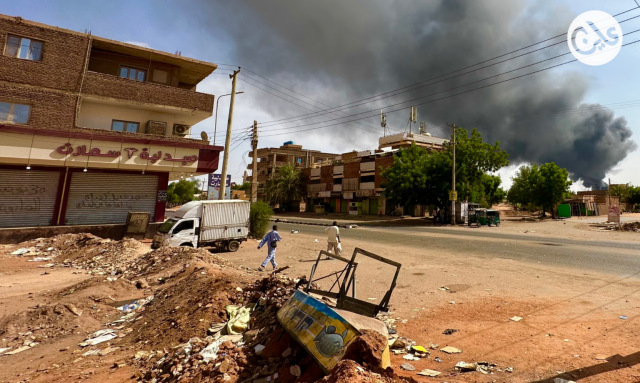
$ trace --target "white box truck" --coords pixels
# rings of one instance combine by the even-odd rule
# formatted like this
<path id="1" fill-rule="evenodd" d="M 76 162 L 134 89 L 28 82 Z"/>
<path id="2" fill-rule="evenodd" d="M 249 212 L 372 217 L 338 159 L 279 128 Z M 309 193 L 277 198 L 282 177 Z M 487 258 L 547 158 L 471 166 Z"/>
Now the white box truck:
<path id="1" fill-rule="evenodd" d="M 196 248 L 203 247 L 214 247 L 220 250 L 227 250 L 233 252 L 238 250 L 242 241 L 247 241 L 249 225 L 250 201 L 237 200 L 208 200 L 206 201 L 194 201 L 186 203 L 176 211 L 175 217 L 167 219 L 155 234 L 152 245 L 154 249 L 164 246 L 187 246 Z"/>

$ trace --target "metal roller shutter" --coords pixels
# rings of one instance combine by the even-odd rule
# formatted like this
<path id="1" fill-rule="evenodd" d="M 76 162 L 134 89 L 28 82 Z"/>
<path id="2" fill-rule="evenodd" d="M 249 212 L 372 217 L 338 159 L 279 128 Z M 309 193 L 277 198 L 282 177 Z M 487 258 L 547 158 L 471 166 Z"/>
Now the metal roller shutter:
<path id="1" fill-rule="evenodd" d="M 157 194 L 158 176 L 150 175 L 82 172 L 84 173 L 72 173 L 65 219 L 65 223 L 69 225 L 88 224 L 113 224 L 126 223 L 127 213 L 132 211 L 141 212 L 151 212 L 151 223 L 154 219 Z"/>
<path id="2" fill-rule="evenodd" d="M 16 170 L 0 170 L 0 227 L 46 226 L 51 225 L 56 203 L 56 199 L 60 177 L 60 172 L 56 171 Z"/>

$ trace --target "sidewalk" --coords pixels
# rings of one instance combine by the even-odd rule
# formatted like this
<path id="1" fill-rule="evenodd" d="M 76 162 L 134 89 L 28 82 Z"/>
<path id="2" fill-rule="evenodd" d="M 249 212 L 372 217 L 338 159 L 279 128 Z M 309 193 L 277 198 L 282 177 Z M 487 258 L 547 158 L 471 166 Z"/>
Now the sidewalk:
<path id="1" fill-rule="evenodd" d="M 413 226 L 432 225 L 432 219 L 420 217 L 409 217 L 403 218 L 396 216 L 357 215 L 353 215 L 334 213 L 316 214 L 318 213 L 280 213 L 273 216 L 271 220 L 297 224 L 303 224 L 325 226 L 329 226 L 335 221 L 342 227 L 349 225 L 368 226 L 389 226 L 408 225 Z"/>

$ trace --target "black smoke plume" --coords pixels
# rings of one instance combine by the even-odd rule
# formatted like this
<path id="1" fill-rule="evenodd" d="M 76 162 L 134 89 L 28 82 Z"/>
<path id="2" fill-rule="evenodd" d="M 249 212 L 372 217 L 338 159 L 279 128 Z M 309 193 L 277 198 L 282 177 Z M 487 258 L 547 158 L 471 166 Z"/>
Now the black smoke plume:
<path id="1" fill-rule="evenodd" d="M 216 56 L 217 47 L 209 44 L 207 36 L 215 35 L 234 44 L 233 64 L 241 65 L 327 104 L 339 105 L 411 84 L 456 70 L 565 32 L 575 16 L 570 10 L 554 1 L 406 0 L 330 0 L 230 1 L 190 0 L 183 8 L 190 25 L 197 25 L 202 31 L 198 41 L 208 56 Z M 582 105 L 590 86 L 587 77 L 577 71 L 579 62 L 491 87 L 418 107 L 418 120 L 427 122 L 429 131 L 435 136 L 448 137 L 450 131 L 444 124 L 451 123 L 470 129 L 476 126 L 487 140 L 498 141 L 509 152 L 512 163 L 526 162 L 539 163 L 553 161 L 569 170 L 574 180 L 582 179 L 587 187 L 599 187 L 606 173 L 636 148 L 625 119 L 598 105 Z M 568 46 L 564 43 L 536 53 L 411 92 L 348 110 L 346 114 L 356 113 L 445 90 L 568 52 Z M 335 146 L 348 150 L 362 140 L 363 132 L 350 125 L 341 125 L 303 134 L 313 134 L 341 142 Z M 568 55 L 487 81 L 419 101 L 434 99 L 530 72 L 573 59 Z M 257 106 L 269 111 L 274 120 L 308 112 L 299 109 L 275 108 L 268 98 Z M 406 128 L 409 111 L 388 114 L 389 125 L 400 132 Z M 272 127 L 279 128 L 320 121 L 338 116 L 327 115 L 318 118 Z M 376 115 L 363 122 L 371 130 L 380 129 Z M 564 36 L 517 53 L 518 54 L 564 40 Z M 370 145 L 376 146 L 374 134 Z"/>

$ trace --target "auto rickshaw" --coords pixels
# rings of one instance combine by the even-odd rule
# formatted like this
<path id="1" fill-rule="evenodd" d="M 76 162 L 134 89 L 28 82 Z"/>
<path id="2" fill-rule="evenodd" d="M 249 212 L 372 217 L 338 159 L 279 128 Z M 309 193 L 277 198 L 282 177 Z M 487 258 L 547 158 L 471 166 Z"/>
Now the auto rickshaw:
<path id="1" fill-rule="evenodd" d="M 500 221 L 500 216 L 499 211 L 496 210 L 480 208 L 481 209 L 474 209 L 473 213 L 470 212 L 468 223 L 468 225 L 475 224 L 479 227 L 485 225 L 490 226 L 494 225 L 499 227 Z"/>

